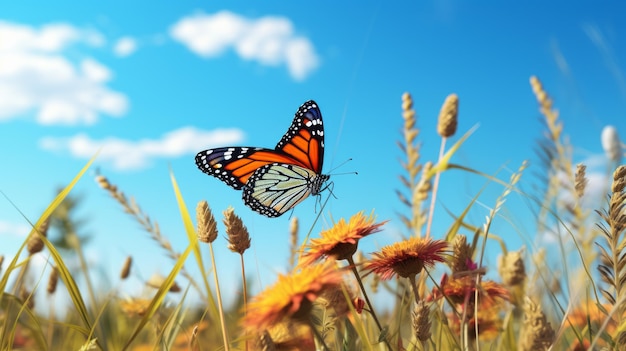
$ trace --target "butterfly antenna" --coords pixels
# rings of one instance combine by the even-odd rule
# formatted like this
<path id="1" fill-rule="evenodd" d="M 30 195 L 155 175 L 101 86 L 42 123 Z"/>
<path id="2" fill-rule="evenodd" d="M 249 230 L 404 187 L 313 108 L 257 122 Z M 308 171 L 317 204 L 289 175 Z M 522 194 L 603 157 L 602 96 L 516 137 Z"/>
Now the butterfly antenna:
<path id="1" fill-rule="evenodd" d="M 344 175 L 349 174 L 358 175 L 358 172 L 354 171 L 350 172 L 338 173 L 333 173 L 335 170 L 343 166 L 347 163 L 353 160 L 350 157 L 349 159 L 343 162 L 337 166 L 332 168 L 329 172 L 329 175 L 335 176 L 338 175 Z M 323 188 L 326 189 L 327 187 Z"/>
<path id="2" fill-rule="evenodd" d="M 348 163 L 349 162 L 353 160 L 352 158 L 349 158 L 338 165 L 330 169 L 329 174 L 332 174 L 332 172 Z"/>

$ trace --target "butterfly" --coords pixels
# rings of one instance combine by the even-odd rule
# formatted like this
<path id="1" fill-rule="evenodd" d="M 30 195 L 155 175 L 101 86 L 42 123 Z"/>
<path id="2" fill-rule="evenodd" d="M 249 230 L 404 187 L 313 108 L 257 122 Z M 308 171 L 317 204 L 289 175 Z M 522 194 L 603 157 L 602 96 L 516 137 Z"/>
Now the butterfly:
<path id="1" fill-rule="evenodd" d="M 321 174 L 324 155 L 324 132 L 322 116 L 316 101 L 310 100 L 300 106 L 289 128 L 274 149 L 255 147 L 226 147 L 210 149 L 199 152 L 195 158 L 196 165 L 202 172 L 215 177 L 236 190 L 242 190 L 243 203 L 254 211 L 269 217 L 278 217 L 296 206 L 310 195 L 318 195 L 322 191 L 322 187 L 329 179 L 329 175 Z"/>

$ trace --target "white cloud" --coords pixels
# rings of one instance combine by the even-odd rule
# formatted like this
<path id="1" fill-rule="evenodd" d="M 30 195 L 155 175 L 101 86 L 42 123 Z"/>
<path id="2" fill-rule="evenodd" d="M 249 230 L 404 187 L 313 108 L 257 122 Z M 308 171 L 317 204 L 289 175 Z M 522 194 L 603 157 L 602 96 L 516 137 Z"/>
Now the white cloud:
<path id="1" fill-rule="evenodd" d="M 309 39 L 296 35 L 291 21 L 283 17 L 269 16 L 258 19 L 251 19 L 226 11 L 222 11 L 212 15 L 200 14 L 185 17 L 178 21 L 170 30 L 170 36 L 187 46 L 193 52 L 203 57 L 214 57 L 220 55 L 229 48 L 233 48 L 238 55 L 247 60 L 254 60 L 266 65 L 274 66 L 285 64 L 293 78 L 297 80 L 304 80 L 319 64 L 319 60 L 314 48 Z"/>
<path id="2" fill-rule="evenodd" d="M 104 41 L 103 37 L 95 31 L 78 29 L 67 24 L 57 24 L 45 25 L 38 29 L 28 26 L 6 22 L 0 22 L 0 87 L 0 121 L 23 116 L 34 110 L 38 122 L 42 124 L 76 124 L 81 123 L 90 124 L 96 122 L 100 114 L 106 114 L 112 116 L 120 116 L 126 112 L 128 105 L 127 99 L 123 94 L 113 91 L 104 85 L 113 77 L 109 69 L 94 59 L 87 58 L 73 62 L 63 55 L 63 51 L 71 45 L 82 43 L 92 46 L 101 46 Z"/>
<path id="3" fill-rule="evenodd" d="M 13 223 L 5 220 L 0 220 L 0 235 L 13 235 L 17 236 L 24 237 L 29 233 L 31 228 L 29 225 L 17 223 Z"/>
<path id="4" fill-rule="evenodd" d="M 51 151 L 68 151 L 73 157 L 86 159 L 90 158 L 100 149 L 98 160 L 103 160 L 112 163 L 113 167 L 120 170 L 128 170 L 146 168 L 153 159 L 177 157 L 187 154 L 194 154 L 203 149 L 239 143 L 243 138 L 243 132 L 237 129 L 218 129 L 210 131 L 205 131 L 190 127 L 184 127 L 165 134 L 159 139 L 144 139 L 136 141 L 126 140 L 112 137 L 101 140 L 94 140 L 84 134 L 79 134 L 69 138 L 58 138 L 48 137 L 40 140 L 40 148 Z"/>
<path id="5" fill-rule="evenodd" d="M 109 80 L 111 76 L 111 73 L 109 69 L 96 61 L 91 59 L 86 59 L 81 62 L 81 70 L 85 78 L 89 80 L 97 83 L 101 82 L 105 82 Z"/>
<path id="6" fill-rule="evenodd" d="M 126 36 L 119 39 L 114 46 L 114 53 L 119 57 L 126 57 L 132 54 L 136 51 L 137 47 L 137 41 L 131 37 Z"/>

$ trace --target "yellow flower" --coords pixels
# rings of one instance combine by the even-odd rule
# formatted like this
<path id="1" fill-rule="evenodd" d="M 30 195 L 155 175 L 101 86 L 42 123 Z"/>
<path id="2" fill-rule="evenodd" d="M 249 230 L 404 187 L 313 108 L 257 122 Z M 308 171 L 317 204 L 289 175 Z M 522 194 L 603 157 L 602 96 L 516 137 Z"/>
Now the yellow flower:
<path id="1" fill-rule="evenodd" d="M 321 232 L 319 239 L 311 239 L 308 249 L 303 255 L 300 264 L 306 266 L 323 257 L 333 257 L 337 260 L 350 259 L 357 249 L 359 239 L 369 235 L 380 231 L 382 226 L 388 221 L 376 223 L 373 214 L 368 217 L 364 216 L 363 210 L 351 217 L 347 224 L 344 218 L 340 219 L 332 228 Z"/>
<path id="2" fill-rule="evenodd" d="M 365 265 L 365 270 L 378 274 L 382 280 L 390 279 L 396 274 L 404 278 L 412 277 L 421 272 L 424 267 L 431 267 L 437 262 L 444 262 L 444 253 L 447 251 L 448 245 L 446 241 L 427 239 L 414 237 L 382 248 L 381 252 L 373 253 L 373 258 Z"/>
<path id="3" fill-rule="evenodd" d="M 298 271 L 289 275 L 279 275 L 278 280 L 275 284 L 258 295 L 248 306 L 248 311 L 243 321 L 244 326 L 258 330 L 266 329 L 271 326 L 288 318 L 307 322 L 314 302 L 325 290 L 338 287 L 342 281 L 342 272 L 338 270 L 331 264 L 323 264 L 305 267 L 301 267 Z"/>

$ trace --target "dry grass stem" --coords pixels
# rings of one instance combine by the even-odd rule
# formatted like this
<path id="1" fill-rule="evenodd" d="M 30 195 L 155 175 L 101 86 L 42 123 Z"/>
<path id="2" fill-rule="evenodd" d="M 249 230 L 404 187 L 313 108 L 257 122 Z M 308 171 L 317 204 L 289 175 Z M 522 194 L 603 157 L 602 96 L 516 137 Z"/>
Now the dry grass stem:
<path id="1" fill-rule="evenodd" d="M 27 250 L 31 256 L 37 253 L 42 251 L 45 245 L 41 237 L 46 237 L 49 227 L 50 222 L 48 218 L 42 222 L 40 226 L 34 234 L 30 236 L 27 245 Z"/>
<path id="2" fill-rule="evenodd" d="M 224 217 L 223 221 L 225 225 L 225 229 L 229 243 L 228 248 L 232 251 L 240 254 L 241 256 L 251 246 L 251 240 L 247 229 L 240 217 L 235 214 L 233 208 L 231 206 L 223 212 Z M 214 232 L 217 232 L 216 228 Z"/>
<path id="3" fill-rule="evenodd" d="M 47 285 L 47 289 L 46 289 L 48 294 L 52 294 L 56 291 L 58 283 L 59 275 L 58 268 L 54 265 L 51 269 Z"/>
<path id="4" fill-rule="evenodd" d="M 212 243 L 216 239 L 218 234 L 217 229 L 217 223 L 209 206 L 208 205 L 207 201 L 204 200 L 199 202 L 196 208 L 197 230 L 198 239 L 202 242 L 207 243 Z"/>
<path id="5" fill-rule="evenodd" d="M 129 277 L 131 269 L 132 263 L 132 258 L 131 256 L 127 256 L 122 267 L 120 274 L 121 279 L 123 280 Z"/>
<path id="6" fill-rule="evenodd" d="M 180 254 L 174 251 L 170 242 L 162 235 L 157 221 L 153 222 L 147 214 L 143 213 L 141 209 L 132 197 L 129 200 L 124 193 L 119 190 L 117 186 L 113 184 L 103 175 L 98 175 L 95 179 L 97 184 L 103 189 L 107 191 L 111 197 L 117 201 L 122 207 L 124 212 L 132 216 L 143 228 L 158 245 L 166 251 L 168 257 L 176 261 L 180 256 Z M 181 273 L 201 295 L 205 295 L 200 287 L 188 271 L 183 266 Z"/>
<path id="7" fill-rule="evenodd" d="M 440 112 L 438 120 L 437 131 L 440 136 L 446 138 L 450 137 L 454 135 L 456 131 L 458 122 L 458 108 L 459 100 L 457 94 L 449 94 L 446 98 Z"/>
<path id="8" fill-rule="evenodd" d="M 402 166 L 407 173 L 409 177 L 400 176 L 401 182 L 411 195 L 411 201 L 404 195 L 402 191 L 397 190 L 396 193 L 401 202 L 411 209 L 412 213 L 410 218 L 400 214 L 400 218 L 410 232 L 419 232 L 421 226 L 425 221 L 424 216 L 425 214 L 422 208 L 422 202 L 419 197 L 423 194 L 423 188 L 418 195 L 417 190 L 418 183 L 417 176 L 422 171 L 422 167 L 419 163 L 420 155 L 420 146 L 416 139 L 419 134 L 419 130 L 416 126 L 416 114 L 413 108 L 413 101 L 410 93 L 404 93 L 402 97 L 402 115 L 404 120 L 404 124 L 403 128 L 404 138 L 403 142 L 398 142 L 398 146 L 406 156 L 406 162 L 401 162 Z"/>
<path id="9" fill-rule="evenodd" d="M 573 168 L 571 148 L 563 134 L 563 124 L 559 119 L 559 112 L 553 108 L 553 103 L 537 77 L 531 76 L 530 83 L 533 91 L 538 102 L 540 111 L 543 116 L 546 127 L 545 139 L 540 142 L 538 154 L 546 171 L 546 179 L 541 179 L 542 183 L 547 185 L 544 192 L 538 223 L 538 232 L 544 231 L 543 224 L 547 222 L 547 216 L 550 211 L 560 212 L 564 206 L 556 202 L 561 189 L 576 196 L 576 191 L 574 187 L 576 183 Z M 583 213 L 578 210 L 570 211 L 574 216 L 581 228 L 584 220 Z M 582 242 L 583 252 L 586 257 L 591 257 L 587 251 L 591 250 L 587 244 Z M 583 240 L 584 231 L 577 229 L 579 238 Z"/>
<path id="10" fill-rule="evenodd" d="M 601 290 L 602 294 L 617 311 L 616 316 L 623 316 L 626 309 L 624 302 L 626 298 L 626 251 L 625 253 L 626 240 L 624 240 L 624 230 L 626 227 L 626 193 L 624 189 L 626 185 L 626 166 L 620 166 L 615 171 L 613 175 L 612 192 L 609 202 L 608 210 L 598 211 L 598 213 L 607 225 L 598 224 L 605 238 L 606 243 L 606 247 L 599 245 L 600 251 L 600 263 L 598 267 L 603 282 L 609 287 Z"/>
<path id="11" fill-rule="evenodd" d="M 472 251 L 471 245 L 467 244 L 467 239 L 465 235 L 456 235 L 452 244 L 452 253 L 449 265 L 453 274 L 457 273 L 466 272 L 470 270 L 469 264 L 473 261 L 472 256 L 473 252 Z"/>
<path id="12" fill-rule="evenodd" d="M 437 130 L 442 137 L 439 153 L 438 160 L 442 160 L 445 152 L 447 139 L 455 133 L 456 131 L 458 120 L 458 98 L 456 94 L 451 94 L 445 100 L 439 115 Z M 432 189 L 432 194 L 428 211 L 428 215 L 425 234 L 427 238 L 431 235 L 431 228 L 434 216 L 436 202 L 440 178 L 440 173 L 437 172 L 434 179 Z"/>
<path id="13" fill-rule="evenodd" d="M 423 300 L 419 300 L 416 305 L 414 310 L 412 313 L 412 320 L 413 330 L 415 335 L 417 339 L 423 342 L 427 341 L 431 335 L 431 323 L 432 325 L 430 314 L 430 304 Z"/>
<path id="14" fill-rule="evenodd" d="M 428 199 L 428 197 L 432 189 L 432 183 L 431 178 L 427 177 L 427 175 L 432 168 L 433 164 L 430 160 L 424 164 L 423 169 L 421 173 L 422 175 L 415 189 L 413 200 L 414 202 L 418 202 L 420 203 Z"/>
<path id="15" fill-rule="evenodd" d="M 146 282 L 146 285 L 155 289 L 159 289 L 165 282 L 165 277 L 159 274 L 154 273 Z M 169 290 L 169 291 L 174 293 L 179 292 L 182 290 L 180 286 L 175 282 L 174 281 Z"/>
<path id="16" fill-rule="evenodd" d="M 299 222 L 297 217 L 293 217 L 290 222 L 289 232 L 290 234 L 290 243 L 289 241 L 290 248 L 289 263 L 289 267 L 295 267 L 296 258 L 298 251 Z"/>
<path id="17" fill-rule="evenodd" d="M 34 292 L 27 289 L 22 285 L 20 288 L 19 295 L 21 299 L 26 306 L 27 307 L 32 310 L 33 309 L 35 305 Z"/>
<path id="18" fill-rule="evenodd" d="M 518 286 L 523 284 L 526 278 L 525 268 L 522 251 L 520 250 L 506 253 L 498 258 L 498 272 L 502 278 L 502 282 L 507 286 Z"/>
<path id="19" fill-rule="evenodd" d="M 536 351 L 549 350 L 554 341 L 555 333 L 551 325 L 547 320 L 540 306 L 527 297 L 524 310 L 524 320 L 519 341 L 519 347 L 521 351 Z"/>
<path id="20" fill-rule="evenodd" d="M 588 179 L 586 177 L 586 166 L 583 164 L 578 163 L 576 167 L 575 180 L 574 189 L 575 187 L 575 192 L 578 198 L 578 199 L 582 199 L 583 196 L 585 192 L 585 189 L 588 183 Z"/>
<path id="21" fill-rule="evenodd" d="M 44 243 L 39 234 L 35 233 L 30 238 L 27 244 L 27 249 L 30 255 L 33 255 L 42 251 L 44 247 Z"/>

